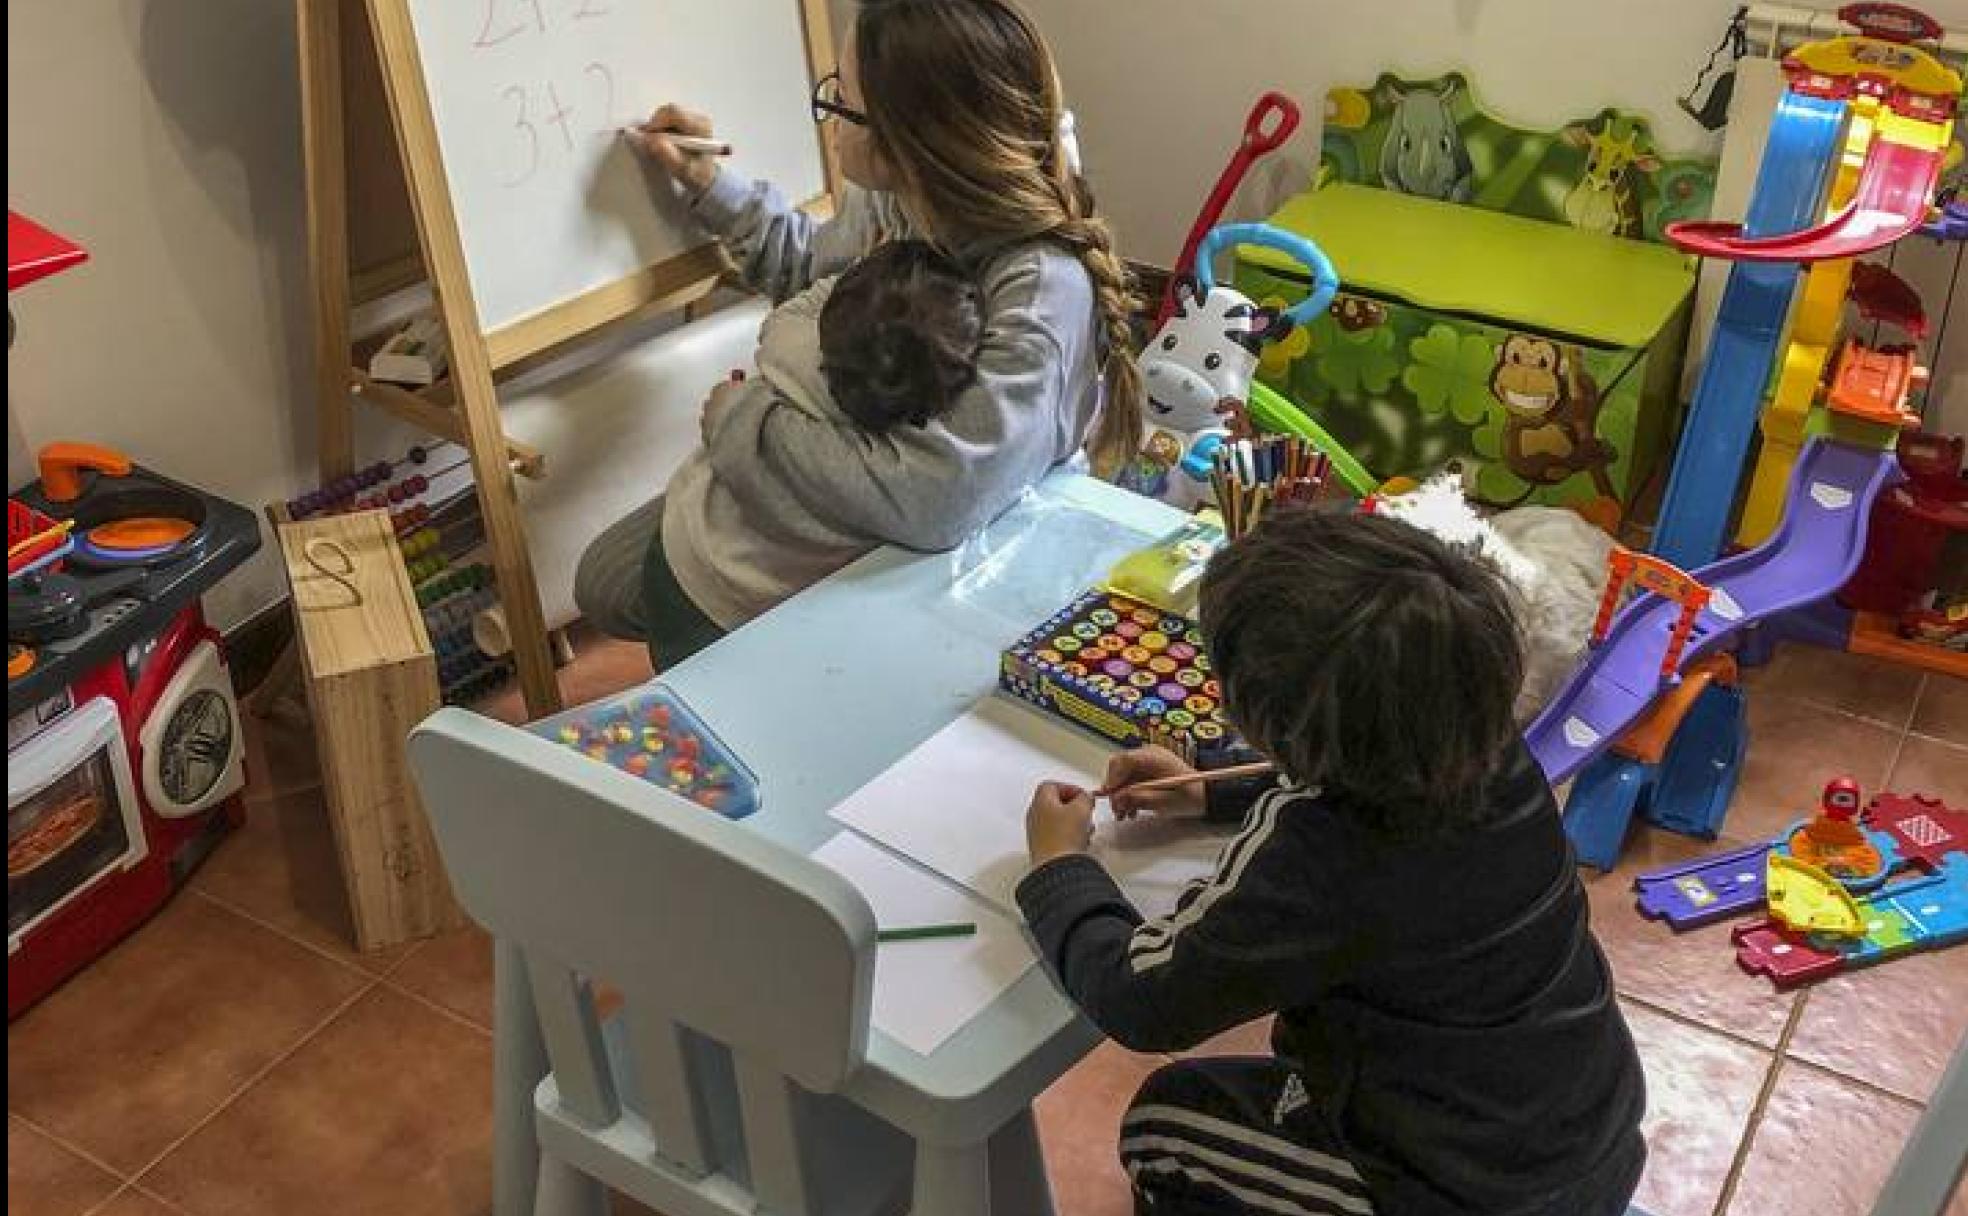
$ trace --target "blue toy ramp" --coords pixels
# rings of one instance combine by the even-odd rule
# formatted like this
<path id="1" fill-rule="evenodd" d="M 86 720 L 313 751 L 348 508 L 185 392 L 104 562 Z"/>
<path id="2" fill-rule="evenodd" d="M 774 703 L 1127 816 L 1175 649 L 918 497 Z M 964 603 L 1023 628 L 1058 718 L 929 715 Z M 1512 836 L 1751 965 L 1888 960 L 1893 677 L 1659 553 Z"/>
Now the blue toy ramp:
<path id="1" fill-rule="evenodd" d="M 1584 768 L 1575 780 L 1564 810 L 1563 827 L 1579 861 L 1603 872 L 1615 867 L 1632 819 L 1654 784 L 1653 766 L 1625 757 L 1608 753 Z"/>
<path id="2" fill-rule="evenodd" d="M 1745 698 L 1740 687 L 1711 684 L 1694 703 L 1662 759 L 1653 795 L 1645 809 L 1646 817 L 1658 827 L 1703 839 L 1714 839 L 1719 832 L 1741 772 L 1741 764 L 1748 742 Z"/>
<path id="3" fill-rule="evenodd" d="M 1655 538 L 1654 553 L 1686 570 L 1713 561 L 1720 551 L 1754 427 L 1780 346 L 1800 269 L 1794 263 L 1739 263 L 1732 266 L 1708 347 L 1699 384 L 1670 477 Z M 1744 235 L 1762 237 L 1792 232 L 1816 224 L 1843 125 L 1846 104 L 1785 92 L 1778 105 L 1743 228 Z"/>
<path id="4" fill-rule="evenodd" d="M 1758 620 L 1823 599 L 1847 582 L 1862 556 L 1871 508 L 1880 490 L 1900 477 L 1894 453 L 1854 447 L 1816 437 L 1807 444 L 1792 473 L 1783 520 L 1771 540 L 1757 548 L 1690 573 L 1714 593 L 1692 628 L 1681 665 L 1715 650 Z M 1659 668 L 1681 605 L 1645 592 L 1626 607 L 1568 683 L 1525 732 L 1525 741 L 1553 784 L 1564 781 L 1633 726 L 1663 689 Z"/>

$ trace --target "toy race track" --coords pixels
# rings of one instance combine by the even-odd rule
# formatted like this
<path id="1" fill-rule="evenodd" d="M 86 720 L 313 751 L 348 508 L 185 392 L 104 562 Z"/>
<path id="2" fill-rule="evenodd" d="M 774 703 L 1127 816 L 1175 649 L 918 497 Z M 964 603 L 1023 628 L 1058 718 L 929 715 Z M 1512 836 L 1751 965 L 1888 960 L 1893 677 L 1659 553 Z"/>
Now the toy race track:
<path id="1" fill-rule="evenodd" d="M 1890 887 L 1873 897 L 1852 899 L 1860 926 L 1859 933 L 1837 935 L 1802 933 L 1772 918 L 1743 926 L 1733 932 L 1738 965 L 1748 973 L 1766 975 L 1779 990 L 1916 951 L 1943 948 L 1968 940 L 1968 854 L 1948 857 L 1936 872 Z"/>
<path id="2" fill-rule="evenodd" d="M 1737 261 L 1801 263 L 1850 258 L 1880 249 L 1916 232 L 1927 223 L 1951 141 L 1954 110 L 1962 91 L 1962 78 L 1925 51 L 1898 42 L 1903 32 L 1873 36 L 1869 32 L 1800 46 L 1783 62 L 1789 93 L 1853 104 L 1856 111 L 1873 114 L 1873 128 L 1854 198 L 1825 221 L 1813 227 L 1780 235 L 1748 235 L 1740 225 L 1714 221 L 1687 221 L 1667 226 L 1666 237 L 1685 252 Z M 1853 8 L 1850 20 L 1864 17 Z"/>
<path id="3" fill-rule="evenodd" d="M 1792 476 L 1786 514 L 1776 535 L 1765 545 L 1690 573 L 1713 594 L 1694 622 L 1676 670 L 1710 652 L 1752 623 L 1830 596 L 1849 579 L 1861 559 L 1872 504 L 1882 489 L 1900 475 L 1892 452 L 1864 449 L 1820 438 L 1810 441 Z M 1662 676 L 1662 660 L 1683 610 L 1680 604 L 1657 595 L 1642 594 L 1623 610 L 1571 680 L 1525 732 L 1525 741 L 1553 784 L 1562 782 L 1625 733 L 1670 685 Z"/>
<path id="4" fill-rule="evenodd" d="M 1684 222 L 1670 226 L 1666 234 L 1677 247 L 1700 256 L 1747 262 L 1802 263 L 1855 257 L 1888 246 L 1918 231 L 1928 221 L 1947 148 L 1947 125 L 1887 114 L 1880 117 L 1879 132 L 1868 151 L 1857 198 L 1828 221 L 1797 232 L 1761 238 L 1744 236 L 1740 225 L 1710 221 Z"/>
<path id="5" fill-rule="evenodd" d="M 1857 822 L 1837 823 L 1830 796 L 1842 785 L 1850 791 L 1847 808 L 1857 801 L 1857 786 L 1848 778 L 1832 782 L 1821 815 L 1792 824 L 1777 839 L 1640 875 L 1634 884 L 1639 912 L 1680 932 L 1761 910 L 1767 914 L 1732 931 L 1739 966 L 1783 989 L 1919 951 L 1943 948 L 1968 941 L 1968 814 L 1933 797 L 1882 794 L 1865 807 Z M 1825 851 L 1825 840 L 1844 841 Z"/>
<path id="6" fill-rule="evenodd" d="M 1735 480 L 1753 434 L 1770 368 L 1778 355 L 1798 277 L 1794 266 L 1745 262 L 1730 269 L 1679 454 L 1671 472 L 1653 552 L 1684 570 L 1714 560 L 1728 529 Z M 1846 116 L 1846 104 L 1787 91 L 1781 95 L 1742 230 L 1757 237 L 1797 230 L 1817 217 Z"/>

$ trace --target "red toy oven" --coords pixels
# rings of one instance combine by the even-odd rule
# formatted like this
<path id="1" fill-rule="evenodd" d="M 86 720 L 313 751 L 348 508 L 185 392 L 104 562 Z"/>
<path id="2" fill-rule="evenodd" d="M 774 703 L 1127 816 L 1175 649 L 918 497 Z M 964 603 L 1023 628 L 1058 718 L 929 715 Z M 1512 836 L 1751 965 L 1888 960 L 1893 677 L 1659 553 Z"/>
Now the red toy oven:
<path id="1" fill-rule="evenodd" d="M 8 1017 L 13 1018 L 151 916 L 224 833 L 242 820 L 243 739 L 218 638 L 194 606 L 183 610 L 165 630 L 94 669 L 53 699 L 10 717 L 8 728 Z"/>

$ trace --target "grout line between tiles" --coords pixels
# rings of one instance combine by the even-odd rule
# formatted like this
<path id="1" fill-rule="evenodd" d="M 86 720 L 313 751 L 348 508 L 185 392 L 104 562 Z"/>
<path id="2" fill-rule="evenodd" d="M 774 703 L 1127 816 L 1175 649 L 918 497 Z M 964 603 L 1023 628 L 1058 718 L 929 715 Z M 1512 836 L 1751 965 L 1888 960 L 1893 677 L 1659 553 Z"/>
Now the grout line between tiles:
<path id="1" fill-rule="evenodd" d="M 135 1186 L 164 1160 L 224 1113 L 249 1090 L 270 1075 L 272 1071 L 290 1059 L 354 1005 L 381 985 L 382 978 L 361 972 L 368 982 L 336 1006 L 301 1035 L 299 1039 L 252 1074 L 190 1128 L 130 1175 L 131 1184 Z"/>
<path id="2" fill-rule="evenodd" d="M 185 893 L 196 896 L 224 911 L 237 916 L 269 932 L 326 960 L 371 980 L 381 979 L 404 960 L 400 959 L 380 971 L 371 969 L 346 957 L 338 956 L 319 944 L 307 940 L 222 897 L 202 890 L 187 888 Z"/>
<path id="3" fill-rule="evenodd" d="M 182 1216 L 189 1216 L 182 1206 L 165 1199 L 131 1181 L 123 1185 L 102 1201 L 86 1210 L 81 1216 L 94 1216 L 109 1209 L 116 1201 L 130 1195 L 140 1196 L 168 1212 Z"/>
<path id="4" fill-rule="evenodd" d="M 1769 1069 L 1755 1099 L 1725 1178 L 1723 1187 L 1713 1211 L 1713 1216 L 1724 1216 L 1732 1201 L 1781 1072 L 1788 1059 L 1789 1044 L 1802 1019 L 1809 997 L 1808 991 L 1800 993 L 1781 1032 Z"/>
<path id="5" fill-rule="evenodd" d="M 132 1176 L 102 1160 L 86 1149 L 74 1143 L 28 1116 L 10 1107 L 8 1111 L 9 1116 L 19 1121 L 35 1132 L 68 1152 L 107 1174 L 121 1186 L 126 1186 L 131 1182 Z"/>
<path id="6" fill-rule="evenodd" d="M 1936 744 L 1954 751 L 1968 751 L 1968 743 L 1954 739 L 1926 733 L 1919 730 L 1910 728 L 1907 733 L 1907 737 L 1919 739 L 1923 742 Z"/>
<path id="7" fill-rule="evenodd" d="M 374 984 L 384 984 L 394 993 L 408 997 L 482 1034 L 490 1035 L 490 1029 L 394 981 L 394 977 L 407 962 L 430 944 L 429 938 L 416 941 L 398 957 L 379 970 L 374 970 L 331 953 L 319 945 L 298 936 L 222 898 L 203 891 L 192 891 L 199 897 L 331 962 L 353 971 Z"/>
<path id="8" fill-rule="evenodd" d="M 484 1037 L 492 1037 L 491 1029 L 433 999 L 390 979 L 386 976 L 379 980 L 379 985 L 389 990 L 392 994 L 404 997 L 465 1027 Z"/>
<path id="9" fill-rule="evenodd" d="M 1830 713 L 1897 734 L 1903 734 L 1910 729 L 1917 710 L 1918 692 L 1908 702 L 1898 721 L 1855 709 L 1805 693 L 1790 693 L 1775 691 L 1762 694 L 1792 701 L 1804 706 Z"/>
<path id="10" fill-rule="evenodd" d="M 133 1184 L 126 1182 L 121 1182 L 109 1195 L 84 1210 L 81 1216 L 92 1216 L 105 1210 L 113 1203 L 135 1189 Z"/>
<path id="11" fill-rule="evenodd" d="M 1781 1032 L 1778 1046 L 1769 1045 L 1736 1031 L 1711 1024 L 1676 1010 L 1658 1004 L 1644 997 L 1618 991 L 1616 982 L 1616 993 L 1623 1002 L 1637 1005 L 1655 1014 L 1682 1026 L 1722 1037 L 1740 1045 L 1750 1047 L 1762 1054 L 1774 1054 L 1781 1050 L 1782 1036 Z"/>
<path id="12" fill-rule="evenodd" d="M 1911 731 L 1902 731 L 1892 750 L 1891 759 L 1884 774 L 1881 776 L 1878 788 L 1883 791 L 1888 787 L 1897 769 L 1908 739 L 1911 735 Z"/>
<path id="13" fill-rule="evenodd" d="M 128 1191 L 140 1195 L 173 1213 L 189 1213 L 189 1209 L 133 1182 L 129 1186 Z"/>
<path id="14" fill-rule="evenodd" d="M 1924 1111 L 1929 1103 L 1910 1098 L 1862 1077 L 1852 1075 L 1837 1068 L 1815 1062 L 1803 1057 L 1791 1055 L 1786 1057 L 1787 1062 L 1796 1064 L 1800 1070 L 1813 1071 L 1866 1092 L 1871 1096 L 1919 1111 Z"/>

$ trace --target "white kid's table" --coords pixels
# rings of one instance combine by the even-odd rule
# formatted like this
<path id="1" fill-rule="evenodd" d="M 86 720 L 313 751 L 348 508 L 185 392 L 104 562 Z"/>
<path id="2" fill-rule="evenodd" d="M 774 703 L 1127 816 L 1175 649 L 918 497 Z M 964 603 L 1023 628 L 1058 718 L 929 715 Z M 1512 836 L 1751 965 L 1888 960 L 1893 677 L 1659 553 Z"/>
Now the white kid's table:
<path id="1" fill-rule="evenodd" d="M 792 850 L 808 853 L 840 830 L 829 809 L 948 724 L 994 687 L 1001 651 L 1104 574 L 1118 558 L 1181 525 L 1182 513 L 1085 476 L 1058 472 L 957 555 L 879 550 L 662 675 L 663 682 L 683 697 L 760 779 L 762 808 L 741 823 Z M 919 1056 L 875 1029 L 868 1038 L 867 1065 L 875 1074 L 944 1099 L 935 1115 L 959 1123 L 978 1112 L 1032 1099 L 1094 1047 L 1101 1037 L 1035 966 L 933 1053 Z M 534 1178 L 533 1092 L 548 1067 L 524 974 L 503 944 L 496 953 L 495 1191 L 497 1216 L 520 1216 L 531 1208 Z"/>

